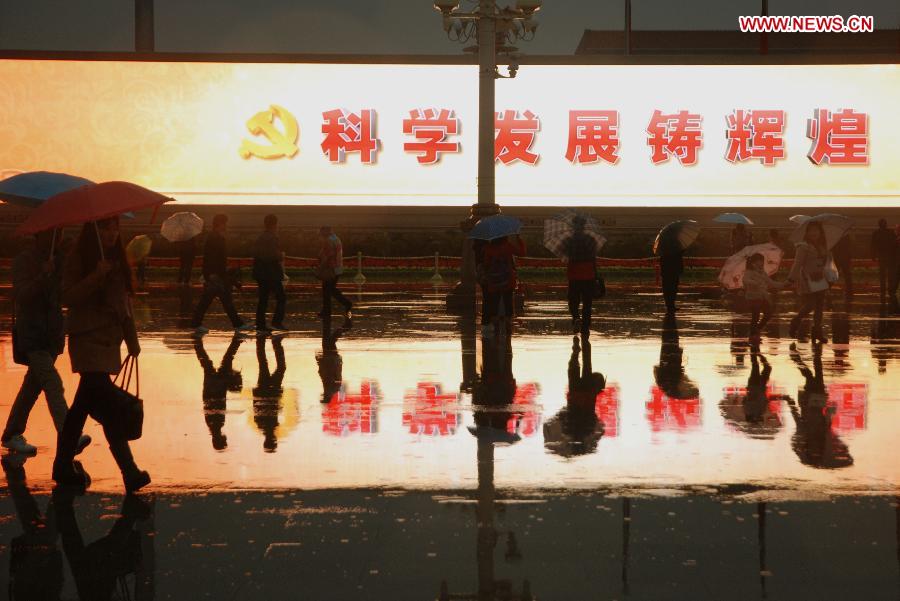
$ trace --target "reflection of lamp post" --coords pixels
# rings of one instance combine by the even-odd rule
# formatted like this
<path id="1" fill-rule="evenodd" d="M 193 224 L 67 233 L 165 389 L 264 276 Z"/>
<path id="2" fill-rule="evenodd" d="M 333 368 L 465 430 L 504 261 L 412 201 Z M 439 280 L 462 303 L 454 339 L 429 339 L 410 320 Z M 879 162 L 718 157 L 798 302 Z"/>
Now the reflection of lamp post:
<path id="1" fill-rule="evenodd" d="M 499 8 L 494 0 L 477 0 L 477 10 L 462 11 L 458 0 L 436 0 L 434 6 L 443 16 L 443 27 L 450 40 L 466 43 L 474 37 L 478 45 L 467 47 L 466 51 L 477 51 L 479 62 L 479 126 L 478 143 L 477 204 L 472 207 L 470 217 L 461 224 L 465 235 L 477 220 L 499 212 L 495 197 L 494 153 L 495 125 L 495 78 L 514 78 L 519 67 L 515 60 L 516 47 L 510 45 L 517 40 L 529 40 L 533 38 L 537 27 L 531 16 L 541 8 L 542 0 L 518 0 L 515 7 Z M 469 240 L 465 238 L 460 281 L 447 298 L 450 309 L 474 312 L 475 276 L 474 259 Z M 507 76 L 500 75 L 497 64 L 497 52 L 510 57 L 509 72 Z"/>

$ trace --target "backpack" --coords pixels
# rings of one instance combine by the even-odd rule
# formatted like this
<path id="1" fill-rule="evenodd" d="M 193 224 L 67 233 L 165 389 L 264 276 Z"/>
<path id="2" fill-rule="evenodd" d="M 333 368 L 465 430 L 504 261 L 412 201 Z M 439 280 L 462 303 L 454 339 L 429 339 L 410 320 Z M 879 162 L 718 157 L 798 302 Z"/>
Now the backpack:
<path id="1" fill-rule="evenodd" d="M 510 289 L 512 285 L 514 270 L 514 260 L 511 254 L 492 257 L 489 264 L 486 265 L 485 274 L 485 282 L 488 289 L 492 291 L 498 291 Z"/>

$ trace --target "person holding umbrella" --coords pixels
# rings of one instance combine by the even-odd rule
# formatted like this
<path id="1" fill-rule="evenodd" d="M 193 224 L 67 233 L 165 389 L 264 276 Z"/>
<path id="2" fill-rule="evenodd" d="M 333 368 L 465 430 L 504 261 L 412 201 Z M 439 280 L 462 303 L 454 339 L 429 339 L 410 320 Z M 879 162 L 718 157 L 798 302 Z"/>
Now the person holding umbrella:
<path id="1" fill-rule="evenodd" d="M 60 296 L 60 264 L 59 241 L 61 229 L 40 231 L 35 237 L 35 244 L 15 257 L 12 272 L 14 307 L 13 343 L 14 359 L 29 367 L 11 408 L 2 436 L 2 446 L 14 452 L 29 455 L 37 453 L 37 447 L 27 442 L 24 435 L 28 418 L 41 392 L 45 395 L 49 411 L 57 432 L 61 431 L 68 411 L 62 380 L 55 366 L 56 359 L 63 352 L 65 340 L 63 311 Z M 75 451 L 79 452 L 90 443 L 90 436 L 82 436 Z"/>
<path id="2" fill-rule="evenodd" d="M 685 249 L 691 245 L 699 237 L 700 228 L 698 222 L 691 220 L 682 220 L 670 223 L 660 231 L 654 243 L 653 250 L 659 257 L 661 281 L 667 316 L 673 316 L 676 311 L 676 302 L 681 275 L 684 268 L 683 257 Z"/>
<path id="3" fill-rule="evenodd" d="M 120 235 L 118 216 L 85 223 L 75 249 L 68 259 L 63 272 L 62 300 L 68 311 L 69 354 L 73 371 L 81 376 L 73 402 L 59 436 L 52 476 L 57 483 L 85 486 L 90 482 L 87 474 L 72 463 L 87 416 L 103 405 L 116 402 L 118 390 L 110 377 L 119 372 L 122 364 L 120 348 L 124 340 L 129 355 L 137 357 L 141 352 L 131 306 L 131 297 L 133 293 L 131 274 Z M 128 440 L 105 425 L 104 430 L 111 452 L 120 470 L 127 492 L 134 492 L 150 483 L 150 475 L 136 466 Z"/>
<path id="4" fill-rule="evenodd" d="M 495 335 L 499 333 L 502 312 L 502 319 L 509 333 L 513 312 L 513 294 L 517 285 L 517 274 L 514 256 L 523 256 L 526 252 L 525 243 L 517 233 L 511 239 L 507 236 L 492 239 L 483 249 L 483 269 L 484 289 L 487 295 L 483 300 L 483 321 L 493 326 Z"/>
<path id="5" fill-rule="evenodd" d="M 800 305 L 797 315 L 791 320 L 789 333 L 791 337 L 798 337 L 802 320 L 813 311 L 812 338 L 814 342 L 828 343 L 823 331 L 823 312 L 825 296 L 829 286 L 825 276 L 826 265 L 829 261 L 829 254 L 826 236 L 821 222 L 811 219 L 801 224 L 802 240 L 797 246 L 796 257 L 788 280 L 794 283 L 796 292 L 800 297 Z"/>
<path id="6" fill-rule="evenodd" d="M 592 302 L 596 292 L 597 271 L 596 258 L 599 251 L 605 241 L 595 220 L 575 212 L 569 211 L 544 222 L 544 246 L 566 261 L 566 268 L 568 284 L 568 301 L 574 332 L 589 332 L 592 312 Z"/>

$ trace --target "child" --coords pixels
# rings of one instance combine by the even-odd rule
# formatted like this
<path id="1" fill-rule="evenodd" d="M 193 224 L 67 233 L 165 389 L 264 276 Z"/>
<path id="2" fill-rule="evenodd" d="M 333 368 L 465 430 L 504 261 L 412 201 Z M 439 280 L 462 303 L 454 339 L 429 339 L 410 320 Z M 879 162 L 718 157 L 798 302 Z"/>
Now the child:
<path id="1" fill-rule="evenodd" d="M 780 289 L 786 286 L 788 282 L 778 282 L 770 278 L 764 271 L 765 257 L 761 254 L 756 253 L 747 259 L 747 267 L 743 279 L 743 286 L 745 295 L 751 311 L 750 343 L 759 343 L 761 339 L 761 331 L 772 316 L 772 300 L 769 293 L 770 289 Z"/>

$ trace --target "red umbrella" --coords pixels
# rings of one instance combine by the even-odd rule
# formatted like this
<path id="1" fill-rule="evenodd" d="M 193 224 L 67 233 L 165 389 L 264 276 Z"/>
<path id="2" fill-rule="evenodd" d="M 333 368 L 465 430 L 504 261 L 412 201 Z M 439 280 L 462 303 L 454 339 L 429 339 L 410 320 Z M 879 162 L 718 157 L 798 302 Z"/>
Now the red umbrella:
<path id="1" fill-rule="evenodd" d="M 40 206 L 32 211 L 28 218 L 17 230 L 20 234 L 27 235 L 50 229 L 65 227 L 87 222 L 102 220 L 129 212 L 157 206 L 174 199 L 132 183 L 113 181 L 79 187 L 53 196 Z"/>

